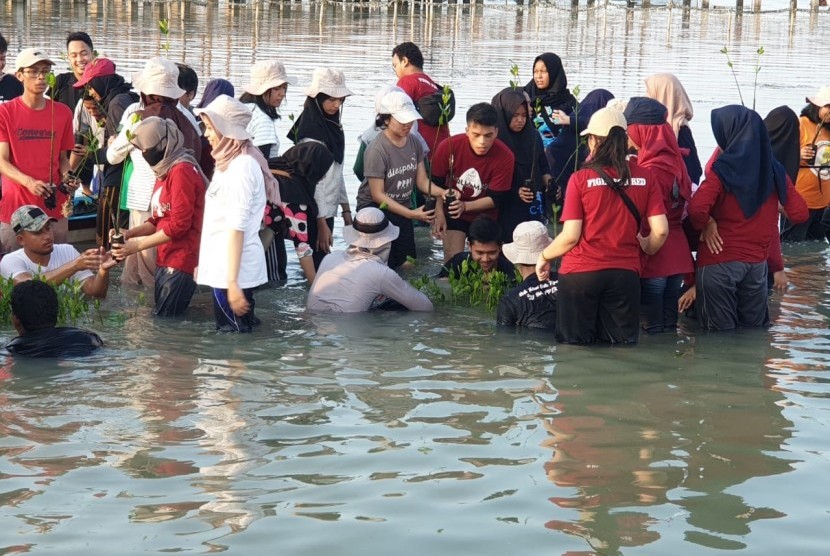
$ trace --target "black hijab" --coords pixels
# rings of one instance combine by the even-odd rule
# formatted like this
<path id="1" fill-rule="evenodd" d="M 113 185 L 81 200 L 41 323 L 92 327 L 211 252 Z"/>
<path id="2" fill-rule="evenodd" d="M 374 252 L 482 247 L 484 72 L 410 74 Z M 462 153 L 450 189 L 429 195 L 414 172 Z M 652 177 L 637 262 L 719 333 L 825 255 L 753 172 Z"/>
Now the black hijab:
<path id="1" fill-rule="evenodd" d="M 527 179 L 531 178 L 536 159 L 541 147 L 538 143 L 540 138 L 532 122 L 529 103 L 523 91 L 511 88 L 505 88 L 493 97 L 492 104 L 496 109 L 497 117 L 498 139 L 507 145 L 515 156 L 514 178 L 513 183 L 514 187 L 519 186 Z M 510 124 L 513 114 L 522 106 L 526 106 L 528 117 L 521 131 L 515 132 L 510 129 Z M 541 183 L 541 176 L 536 175 L 533 180 Z"/>
<path id="2" fill-rule="evenodd" d="M 787 106 L 781 106 L 772 110 L 764 120 L 768 133 L 774 156 L 784 167 L 792 182 L 795 184 L 800 165 L 800 122 L 796 113 Z"/>
<path id="3" fill-rule="evenodd" d="M 712 169 L 719 177 L 725 190 L 735 195 L 744 215 L 747 219 L 755 215 L 771 194 L 776 190 L 779 202 L 784 203 L 786 199 L 786 170 L 774 157 L 767 130 L 760 116 L 754 111 L 739 105 L 730 105 L 711 111 L 711 122 L 713 133 L 721 153 L 712 165 Z"/>
<path id="4" fill-rule="evenodd" d="M 604 89 L 595 89 L 588 93 L 584 99 L 574 110 L 569 113 L 570 121 L 570 126 L 563 126 L 563 130 L 547 148 L 549 157 L 553 162 L 551 169 L 558 183 L 566 184 L 574 169 L 574 157 L 578 156 L 578 163 L 581 167 L 588 153 L 587 145 L 579 141 L 579 134 L 587 127 L 591 117 L 597 110 L 606 107 L 607 103 L 615 97 L 612 93 Z"/>
<path id="5" fill-rule="evenodd" d="M 322 142 L 334 157 L 335 162 L 342 164 L 344 159 L 345 143 L 345 138 L 342 126 L 340 121 L 342 110 L 332 116 L 325 113 L 322 108 L 322 103 L 328 96 L 320 92 L 315 98 L 307 97 L 304 104 L 303 111 L 294 123 L 287 136 L 293 143 L 297 144 L 304 139 L 312 139 Z"/>
<path id="6" fill-rule="evenodd" d="M 316 186 L 329 170 L 335 160 L 327 147 L 316 141 L 301 143 L 289 149 L 282 155 L 269 160 L 269 167 L 274 170 L 279 170 L 290 175 L 289 177 L 281 175 L 276 176 L 280 184 L 280 191 L 282 200 L 287 203 L 306 204 L 314 205 L 316 213 L 313 197 Z"/>
<path id="7" fill-rule="evenodd" d="M 100 76 L 92 78 L 89 82 L 89 87 L 95 90 L 101 97 L 100 103 L 107 115 L 107 132 L 109 136 L 115 136 L 121 121 L 111 121 L 112 111 L 112 101 L 118 96 L 122 94 L 129 94 L 131 102 L 124 102 L 120 107 L 122 114 L 124 109 L 128 105 L 139 100 L 138 94 L 133 91 L 131 85 L 125 81 L 122 76 L 115 74 Z"/>
<path id="8" fill-rule="evenodd" d="M 535 107 L 536 99 L 540 99 L 541 105 L 553 109 L 562 109 L 566 111 L 570 110 L 575 105 L 575 99 L 567 87 L 567 78 L 560 57 L 553 53 L 547 52 L 535 57 L 533 68 L 539 60 L 543 62 L 547 69 L 549 77 L 548 87 L 544 89 L 539 89 L 532 78 L 523 89 L 530 95 L 531 105 Z M 553 125 L 548 122 L 549 126 Z"/>

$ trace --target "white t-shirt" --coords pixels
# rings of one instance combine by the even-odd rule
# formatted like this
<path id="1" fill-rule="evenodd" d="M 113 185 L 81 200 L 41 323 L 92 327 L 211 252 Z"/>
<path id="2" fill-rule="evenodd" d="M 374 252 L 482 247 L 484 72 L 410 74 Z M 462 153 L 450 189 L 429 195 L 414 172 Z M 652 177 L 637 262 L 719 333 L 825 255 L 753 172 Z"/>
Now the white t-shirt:
<path id="1" fill-rule="evenodd" d="M 307 306 L 308 311 L 321 312 L 350 313 L 367 311 L 378 296 L 394 299 L 409 309 L 416 311 L 433 311 L 433 305 L 425 295 L 410 285 L 401 277 L 386 265 L 371 259 L 359 258 L 348 258 L 344 251 L 336 251 L 326 256 L 321 263 L 308 295 Z"/>
<path id="2" fill-rule="evenodd" d="M 264 251 L 259 235 L 260 224 L 264 215 L 266 201 L 264 180 L 260 166 L 253 157 L 244 154 L 233 159 L 225 171 L 216 169 L 206 195 L 203 224 L 201 237 L 197 283 L 224 290 L 228 287 L 228 255 L 229 233 L 232 229 L 244 232 L 242 255 L 237 283 L 241 289 L 252 288 L 267 282 L 267 276 Z"/>
<path id="3" fill-rule="evenodd" d="M 272 119 L 255 104 L 250 104 L 252 114 L 252 118 L 247 127 L 247 131 L 253 136 L 252 141 L 253 145 L 259 147 L 270 144 L 272 145 L 268 158 L 278 157 L 280 144 L 276 128 L 277 120 Z"/>
<path id="4" fill-rule="evenodd" d="M 25 253 L 23 249 L 19 249 L 4 256 L 0 264 L 0 274 L 5 278 L 16 278 L 19 274 L 28 273 L 32 275 L 52 271 L 78 258 L 80 254 L 71 244 L 55 244 L 47 266 L 43 267 L 32 261 Z M 83 281 L 94 276 L 90 270 L 80 270 L 73 275 L 72 280 Z"/>

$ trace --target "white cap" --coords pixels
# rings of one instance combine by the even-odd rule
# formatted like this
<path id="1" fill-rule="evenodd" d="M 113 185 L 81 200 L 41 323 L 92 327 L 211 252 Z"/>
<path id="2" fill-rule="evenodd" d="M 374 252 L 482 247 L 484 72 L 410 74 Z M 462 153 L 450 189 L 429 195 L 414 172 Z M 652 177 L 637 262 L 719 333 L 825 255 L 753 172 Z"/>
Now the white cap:
<path id="1" fill-rule="evenodd" d="M 830 86 L 824 86 L 819 89 L 819 91 L 814 95 L 806 98 L 807 102 L 819 107 L 830 105 Z"/>
<path id="2" fill-rule="evenodd" d="M 55 64 L 45 53 L 45 51 L 39 48 L 25 48 L 16 56 L 15 63 L 15 70 L 18 71 L 22 69 L 31 67 L 40 62 L 47 62 L 51 65 Z"/>
<path id="3" fill-rule="evenodd" d="M 627 123 L 623 113 L 616 109 L 605 107 L 595 112 L 592 116 L 586 129 L 580 135 L 594 135 L 600 137 L 607 137 L 613 127 L 619 127 L 626 131 Z"/>
<path id="4" fill-rule="evenodd" d="M 394 119 L 403 124 L 408 124 L 422 118 L 411 99 L 406 93 L 398 91 L 390 91 L 383 96 L 377 106 L 378 114 L 390 114 Z"/>

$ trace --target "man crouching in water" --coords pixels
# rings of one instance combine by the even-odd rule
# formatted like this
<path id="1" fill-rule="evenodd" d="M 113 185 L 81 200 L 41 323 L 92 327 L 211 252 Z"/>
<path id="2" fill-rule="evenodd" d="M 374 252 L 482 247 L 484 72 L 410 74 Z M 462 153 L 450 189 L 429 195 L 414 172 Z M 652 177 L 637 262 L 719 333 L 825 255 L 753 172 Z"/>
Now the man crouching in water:
<path id="1" fill-rule="evenodd" d="M 69 327 L 56 327 L 58 314 L 58 299 L 54 288 L 48 284 L 39 280 L 30 280 L 16 284 L 12 290 L 11 297 L 12 322 L 19 335 L 6 345 L 6 349 L 15 356 L 42 357 L 67 357 L 88 355 L 103 345 L 101 338 L 91 331 Z"/>

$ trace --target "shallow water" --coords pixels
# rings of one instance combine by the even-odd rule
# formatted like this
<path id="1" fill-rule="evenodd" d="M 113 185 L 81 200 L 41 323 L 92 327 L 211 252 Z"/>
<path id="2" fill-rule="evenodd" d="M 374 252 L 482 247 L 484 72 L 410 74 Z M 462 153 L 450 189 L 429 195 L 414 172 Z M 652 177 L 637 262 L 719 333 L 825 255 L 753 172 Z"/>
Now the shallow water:
<path id="1" fill-rule="evenodd" d="M 207 295 L 198 295 L 187 321 L 154 320 L 140 291 L 114 287 L 94 328 L 104 336 L 109 348 L 88 359 L 56 363 L 4 360 L 0 380 L 0 554 L 262 553 L 303 554 L 695 554 L 736 549 L 751 554 L 826 554 L 829 501 L 828 497 L 830 316 L 829 249 L 816 243 L 786 249 L 792 287 L 773 299 L 774 324 L 770 329 L 703 335 L 688 321 L 678 333 L 643 338 L 636 349 L 558 347 L 544 335 L 497 333 L 487 312 L 444 304 L 433 314 L 376 314 L 337 318 L 306 315 L 297 265 L 287 286 L 256 292 L 263 327 L 252 336 L 215 335 Z M 429 52 L 428 71 L 456 89 L 460 113 L 474 101 L 486 100 L 508 83 L 510 60 L 518 61 L 525 81 L 534 55 L 548 49 L 562 54 L 572 85 L 606 87 L 623 96 L 642 93 L 642 79 L 654 71 L 675 70 L 696 102 L 695 132 L 704 158 L 714 145 L 707 127 L 709 109 L 738 99 L 721 50 L 732 25 L 729 47 L 745 95 L 751 97 L 756 48 L 765 45 L 756 99 L 761 113 L 786 102 L 795 108 L 817 87 L 814 52 L 828 21 L 800 13 L 791 34 L 787 14 L 745 15 L 738 30 L 728 14 L 658 10 L 630 12 L 612 8 L 575 14 L 556 8 L 517 10 L 511 7 L 435 8 L 433 22 L 383 9 L 277 4 L 259 9 L 187 6 L 185 27 L 172 15 L 171 57 L 191 62 L 202 76 L 228 76 L 240 86 L 252 59 L 279 55 L 305 85 L 314 66 L 324 63 L 342 67 L 355 94 L 346 107 L 347 167 L 356 152 L 356 137 L 371 121 L 372 94 L 393 78 L 387 54 L 395 43 L 413 38 Z M 13 45 L 45 44 L 57 52 L 67 28 L 86 27 L 123 70 L 138 69 L 144 56 L 158 52 L 157 9 L 132 3 L 128 16 L 76 3 L 10 5 L 14 24 L 0 26 Z M 421 236 L 419 272 L 435 269 L 440 249 Z M 301 88 L 292 88 L 284 114 L 299 113 Z"/>

